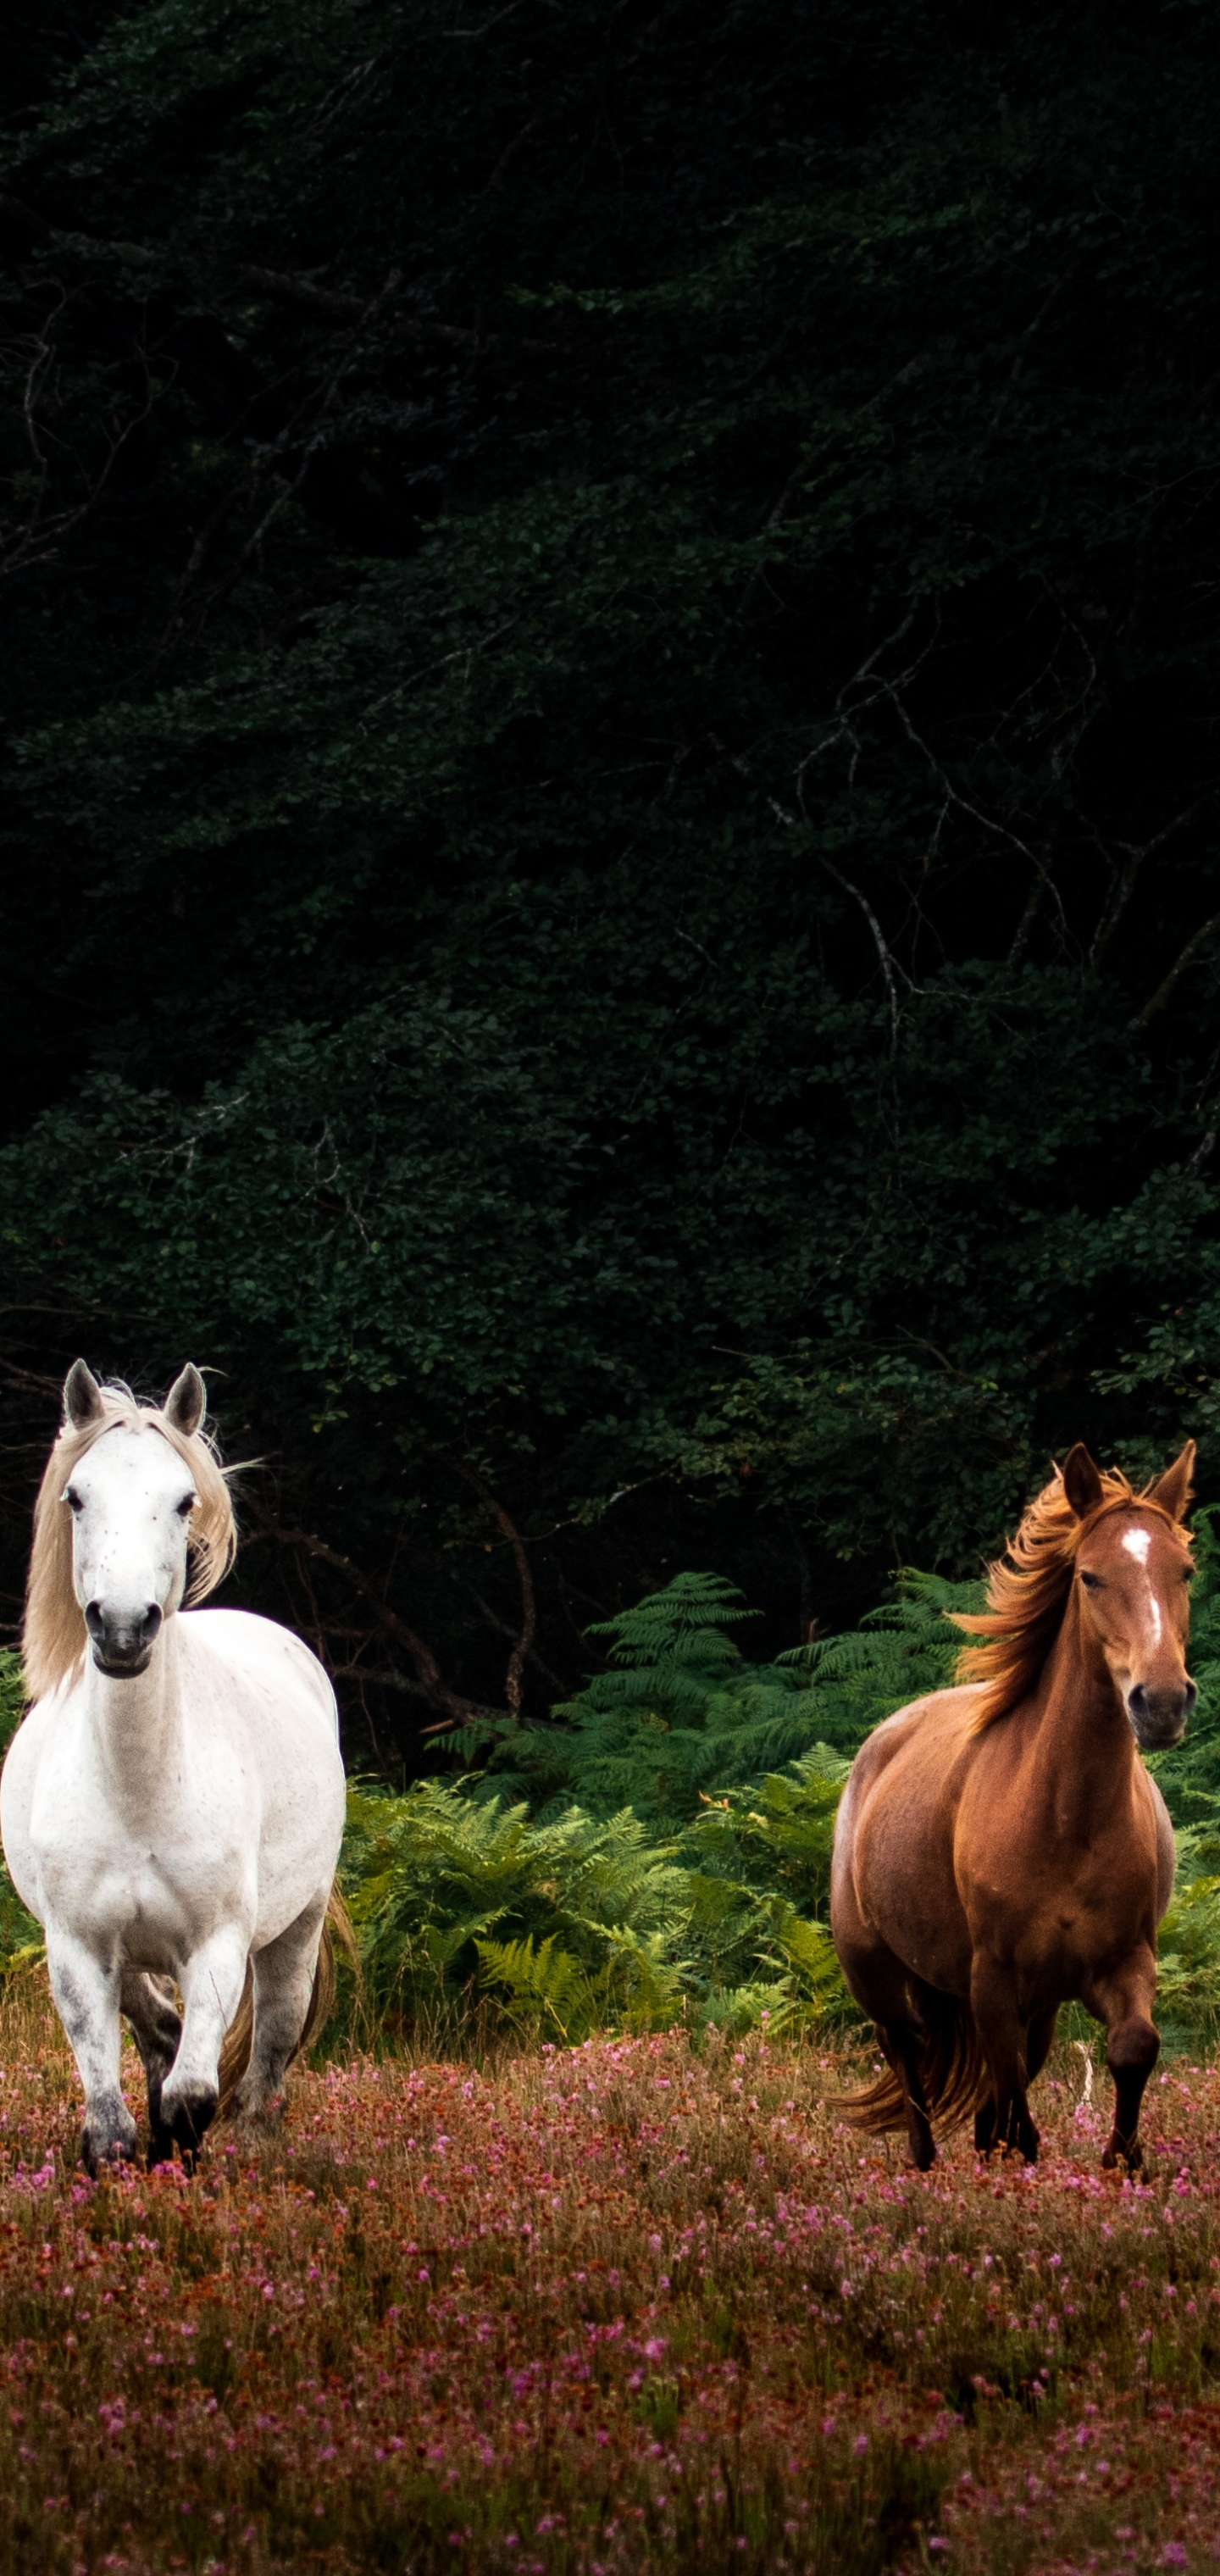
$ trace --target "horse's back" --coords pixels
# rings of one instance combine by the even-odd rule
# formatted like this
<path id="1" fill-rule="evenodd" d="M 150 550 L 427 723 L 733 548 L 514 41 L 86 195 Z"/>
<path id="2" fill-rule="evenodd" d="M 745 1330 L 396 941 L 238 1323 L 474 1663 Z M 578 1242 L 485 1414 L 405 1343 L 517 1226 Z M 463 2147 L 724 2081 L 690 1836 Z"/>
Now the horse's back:
<path id="1" fill-rule="evenodd" d="M 969 1942 L 954 1872 L 954 1826 L 959 1789 L 978 1740 L 972 1729 L 978 1689 L 966 1686 L 933 1694 L 900 1710 L 874 1730 L 857 1755 L 838 1813 L 832 1869 L 831 1924 L 846 1968 L 851 1952 L 861 1961 L 878 1942 L 931 1982 L 953 1990 L 968 1970 Z"/>
<path id="2" fill-rule="evenodd" d="M 323 1668 L 304 1643 L 289 1630 L 252 1613 L 227 1609 L 203 1609 L 179 1615 L 179 1658 L 184 1705 L 193 1706 L 193 1724 L 203 1752 L 210 1727 L 215 1750 L 217 1782 L 250 1778 L 258 1815 L 258 1917 L 254 1947 L 276 1936 L 319 1888 L 329 1888 L 342 1834 L 346 1791 L 333 1690 Z"/>
<path id="3" fill-rule="evenodd" d="M 975 1741 L 971 1725 L 979 1692 L 972 1686 L 933 1693 L 902 1708 L 874 1729 L 856 1756 L 840 1809 L 841 1829 L 853 1836 L 878 1797 L 897 1794 L 904 1807 L 939 1806 L 949 1781 Z"/>
<path id="4" fill-rule="evenodd" d="M 338 1716 L 334 1692 L 322 1665 L 302 1639 L 281 1624 L 251 1612 L 227 1608 L 211 1608 L 179 1613 L 180 1634 L 189 1672 L 196 1672 L 201 1679 L 218 1664 L 239 1681 L 253 1682 L 260 1692 L 268 1689 L 300 1698 L 323 1716 L 337 1746 Z"/>

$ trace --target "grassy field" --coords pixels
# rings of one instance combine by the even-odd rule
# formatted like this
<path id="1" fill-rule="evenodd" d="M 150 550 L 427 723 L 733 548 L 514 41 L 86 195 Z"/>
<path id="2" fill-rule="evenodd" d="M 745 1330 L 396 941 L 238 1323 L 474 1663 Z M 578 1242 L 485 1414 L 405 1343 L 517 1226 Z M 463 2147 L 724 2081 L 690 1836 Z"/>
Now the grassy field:
<path id="1" fill-rule="evenodd" d="M 298 2076 L 282 2132 L 258 2148 L 220 2137 L 193 2182 L 175 2170 L 91 2186 L 76 2167 L 76 2088 L 44 1990 L 32 1976 L 0 2009 L 0 2568 L 6 2571 L 362 2569 L 618 2576 L 641 2570 L 1020 2570 L 1213 2568 L 1220 2553 L 1220 2075 L 1178 2063 L 1152 2083 L 1149 2173 L 1136 2185 L 1101 2173 L 1102 2120 L 1081 2097 L 1084 2061 L 1065 2048 L 1037 2089 L 1044 2162 L 979 2165 L 962 2139 L 927 2178 L 905 2171 L 897 2148 L 851 2137 L 822 2098 L 844 2070 L 813 2051 L 666 2035 L 533 2053 L 493 2068 L 361 2062 Z"/>

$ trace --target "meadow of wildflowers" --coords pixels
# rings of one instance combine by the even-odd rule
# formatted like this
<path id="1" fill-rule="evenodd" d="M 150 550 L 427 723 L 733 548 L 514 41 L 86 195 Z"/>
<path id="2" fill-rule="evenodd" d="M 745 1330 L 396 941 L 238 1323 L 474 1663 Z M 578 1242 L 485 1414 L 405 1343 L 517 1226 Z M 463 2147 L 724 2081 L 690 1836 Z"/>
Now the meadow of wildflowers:
<path id="1" fill-rule="evenodd" d="M 646 2036 L 540 2050 L 487 2068 L 359 2060 L 297 2075 L 282 2128 L 257 2142 L 219 2133 L 191 2181 L 178 2168 L 90 2184 L 76 2165 L 76 2087 L 45 1991 L 34 1972 L 10 1981 L 0 2025 L 0 2570 L 79 2571 L 447 2570 L 454 2576 L 632 2576 L 633 2570 L 1050 2571 L 1214 2567 L 1220 2554 L 1220 2074 L 1175 2063 L 1149 2092 L 1149 2173 L 1135 2183 L 1101 2173 L 1102 2118 L 1081 2100 L 1082 2059 L 1065 2049 L 1037 2089 L 1045 2151 L 1038 2169 L 977 2160 L 961 2138 L 926 2178 L 905 2171 L 897 2144 L 860 2142 L 826 2100 L 843 2066 L 762 2038 Z"/>

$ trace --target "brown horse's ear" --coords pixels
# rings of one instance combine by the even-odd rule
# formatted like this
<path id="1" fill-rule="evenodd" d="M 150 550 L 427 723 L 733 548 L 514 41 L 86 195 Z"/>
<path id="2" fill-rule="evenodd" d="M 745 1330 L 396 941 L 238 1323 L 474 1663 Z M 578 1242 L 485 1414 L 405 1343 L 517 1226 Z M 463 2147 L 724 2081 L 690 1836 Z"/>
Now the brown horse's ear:
<path id="1" fill-rule="evenodd" d="M 206 1413 L 206 1393 L 202 1377 L 193 1364 L 187 1363 L 172 1386 L 166 1399 L 164 1410 L 166 1421 L 184 1436 L 192 1436 L 199 1428 Z"/>
<path id="2" fill-rule="evenodd" d="M 1195 1440 L 1189 1439 L 1178 1457 L 1167 1469 L 1148 1493 L 1147 1499 L 1161 1507 L 1176 1523 L 1182 1520 L 1190 1500 L 1196 1451 Z"/>
<path id="3" fill-rule="evenodd" d="M 79 1358 L 73 1363 L 65 1382 L 63 1397 L 65 1423 L 72 1428 L 82 1430 L 103 1417 L 105 1409 L 100 1387 L 83 1358 Z"/>
<path id="4" fill-rule="evenodd" d="M 1062 1478 L 1066 1497 L 1076 1517 L 1082 1521 L 1101 1504 L 1104 1494 L 1101 1475 L 1085 1444 L 1078 1441 L 1069 1452 L 1062 1470 Z"/>

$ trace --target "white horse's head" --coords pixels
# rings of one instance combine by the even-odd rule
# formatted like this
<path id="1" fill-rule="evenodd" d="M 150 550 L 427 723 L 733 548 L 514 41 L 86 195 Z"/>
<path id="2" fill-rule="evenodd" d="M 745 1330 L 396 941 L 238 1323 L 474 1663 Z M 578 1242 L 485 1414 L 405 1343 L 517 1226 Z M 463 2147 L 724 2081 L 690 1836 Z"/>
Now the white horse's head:
<path id="1" fill-rule="evenodd" d="M 181 1372 L 162 1408 L 140 1405 L 123 1384 L 98 1384 L 83 1361 L 75 1363 L 65 1384 L 63 1425 L 44 1474 L 36 1507 L 23 1643 L 26 1677 L 38 1699 L 75 1674 L 88 1647 L 101 1671 L 126 1678 L 144 1671 L 165 1618 L 180 1605 L 205 1598 L 232 1563 L 237 1537 L 227 1483 L 203 1424 L 205 1393 L 200 1373 L 190 1364 Z"/>
<path id="2" fill-rule="evenodd" d="M 65 1419 L 70 1429 L 100 1432 L 73 1467 L 62 1494 L 73 1518 L 73 1581 L 97 1668 L 112 1677 L 131 1677 L 145 1671 L 165 1617 L 180 1606 L 186 1587 L 189 1528 L 199 1498 L 192 1466 L 151 1415 L 109 1423 L 102 1390 L 83 1361 L 76 1362 L 65 1385 Z M 187 1443 L 202 1425 L 207 1398 L 199 1372 L 189 1364 L 176 1380 L 164 1406 L 163 1421 Z"/>

